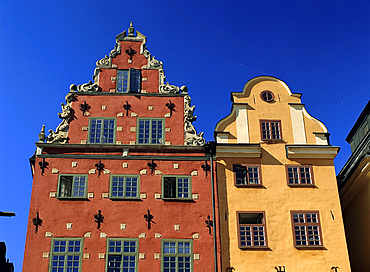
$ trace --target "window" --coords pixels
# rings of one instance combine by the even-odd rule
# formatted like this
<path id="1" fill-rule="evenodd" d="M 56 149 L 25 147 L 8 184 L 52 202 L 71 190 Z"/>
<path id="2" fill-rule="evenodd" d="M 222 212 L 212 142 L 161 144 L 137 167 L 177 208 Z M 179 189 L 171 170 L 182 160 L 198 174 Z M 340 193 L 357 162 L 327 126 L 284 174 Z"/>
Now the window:
<path id="1" fill-rule="evenodd" d="M 88 181 L 87 175 L 75 175 L 69 174 L 71 175 L 59 175 L 58 196 L 58 197 L 63 198 L 84 198 L 88 195 L 86 194 L 87 188 L 87 179 Z"/>
<path id="2" fill-rule="evenodd" d="M 162 272 L 189 272 L 193 271 L 192 266 L 192 240 L 162 240 Z"/>
<path id="3" fill-rule="evenodd" d="M 129 70 L 117 70 L 117 92 L 129 92 L 140 93 L 141 89 L 141 71 L 139 70 L 134 69 L 130 68 Z"/>
<path id="4" fill-rule="evenodd" d="M 266 234 L 266 229 L 265 225 L 264 212 L 237 212 L 238 221 L 239 239 L 239 248 L 267 247 Z"/>
<path id="5" fill-rule="evenodd" d="M 138 239 L 126 239 L 108 238 L 107 243 L 107 255 L 108 255 L 106 264 L 107 268 L 107 272 L 138 272 Z"/>
<path id="6" fill-rule="evenodd" d="M 116 175 L 112 175 L 110 178 L 111 183 L 110 186 L 110 197 L 113 198 L 117 198 L 134 199 L 138 198 L 139 194 L 139 176 L 130 176 Z"/>
<path id="7" fill-rule="evenodd" d="M 281 134 L 281 122 L 279 121 L 266 120 L 262 120 L 260 121 L 261 127 L 261 132 L 262 140 L 280 140 L 282 139 Z"/>
<path id="8" fill-rule="evenodd" d="M 235 185 L 238 186 L 246 186 L 261 185 L 260 170 L 260 166 L 258 165 L 234 165 Z"/>
<path id="9" fill-rule="evenodd" d="M 139 118 L 138 121 L 138 129 L 139 127 L 138 135 L 138 139 L 137 139 L 139 144 L 164 144 L 164 119 L 143 119 Z"/>
<path id="10" fill-rule="evenodd" d="M 90 118 L 89 143 L 114 143 L 115 139 L 115 125 L 116 121 L 115 118 Z"/>
<path id="11" fill-rule="evenodd" d="M 163 176 L 162 181 L 162 193 L 163 199 L 191 199 L 191 182 L 190 177 L 174 176 Z"/>
<path id="12" fill-rule="evenodd" d="M 286 165 L 287 177 L 288 185 L 313 185 L 312 167 L 308 165 L 288 165 L 287 167 Z"/>
<path id="13" fill-rule="evenodd" d="M 319 211 L 291 211 L 292 220 L 294 240 L 294 245 L 298 247 L 301 246 L 322 246 L 321 232 L 320 228 L 319 219 Z"/>
<path id="14" fill-rule="evenodd" d="M 267 90 L 263 91 L 262 91 L 260 95 L 262 100 L 266 102 L 272 102 L 274 99 L 274 95 L 271 91 Z"/>
<path id="15" fill-rule="evenodd" d="M 50 263 L 49 272 L 78 272 L 81 270 L 82 254 L 82 246 L 83 242 L 82 238 L 53 238 L 52 243 Z"/>

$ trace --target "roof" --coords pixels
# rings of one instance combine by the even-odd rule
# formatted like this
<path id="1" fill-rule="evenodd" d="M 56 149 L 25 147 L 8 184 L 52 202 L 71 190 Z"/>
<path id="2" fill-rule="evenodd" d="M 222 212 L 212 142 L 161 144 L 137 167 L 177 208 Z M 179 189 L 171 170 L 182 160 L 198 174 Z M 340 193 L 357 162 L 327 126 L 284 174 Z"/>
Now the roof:
<path id="1" fill-rule="evenodd" d="M 352 139 L 352 138 L 355 134 L 368 114 L 369 114 L 370 110 L 370 99 L 367 104 L 361 113 L 351 130 L 345 140 L 346 140 L 349 144 Z"/>

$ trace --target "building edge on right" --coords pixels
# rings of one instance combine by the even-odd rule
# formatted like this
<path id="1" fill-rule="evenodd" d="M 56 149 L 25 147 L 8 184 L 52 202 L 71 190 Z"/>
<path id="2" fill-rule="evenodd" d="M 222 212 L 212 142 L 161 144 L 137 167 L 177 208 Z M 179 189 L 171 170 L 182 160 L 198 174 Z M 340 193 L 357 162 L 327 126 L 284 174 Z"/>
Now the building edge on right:
<path id="1" fill-rule="evenodd" d="M 351 155 L 337 176 L 340 197 L 350 260 L 353 271 L 368 271 L 370 264 L 369 251 L 370 253 L 370 181 L 370 117 L 370 100 L 363 110 L 345 140 L 351 145 Z"/>
<path id="2" fill-rule="evenodd" d="M 232 112 L 217 123 L 214 134 L 216 145 L 216 159 L 220 222 L 220 235 L 222 258 L 222 271 L 324 271 L 351 271 L 349 261 L 333 160 L 341 148 L 330 145 L 328 131 L 323 123 L 309 115 L 301 101 L 301 94 L 291 92 L 286 83 L 274 77 L 261 76 L 249 80 L 245 85 L 242 92 L 231 92 Z"/>

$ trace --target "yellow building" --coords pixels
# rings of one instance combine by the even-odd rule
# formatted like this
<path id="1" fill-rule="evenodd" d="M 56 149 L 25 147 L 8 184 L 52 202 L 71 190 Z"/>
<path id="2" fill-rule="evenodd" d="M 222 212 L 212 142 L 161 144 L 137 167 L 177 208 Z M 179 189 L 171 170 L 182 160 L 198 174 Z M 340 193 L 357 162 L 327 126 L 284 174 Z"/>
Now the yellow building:
<path id="1" fill-rule="evenodd" d="M 301 94 L 293 93 L 283 81 L 273 77 L 261 76 L 248 81 L 242 92 L 232 93 L 232 109 L 230 114 L 217 123 L 215 131 L 217 163 L 217 173 L 220 219 L 220 232 L 222 259 L 222 271 L 249 272 L 283 271 L 292 272 L 350 271 L 348 256 L 336 181 L 333 160 L 340 148 L 329 145 L 328 138 L 329 134 L 324 124 L 309 115 L 301 101 Z"/>
<path id="2" fill-rule="evenodd" d="M 352 153 L 347 162 L 338 175 L 338 182 L 340 190 L 340 197 L 342 206 L 343 216 L 347 240 L 350 260 L 353 271 L 360 272 L 367 272 L 370 268 L 370 175 L 370 156 L 369 152 L 370 148 L 370 101 L 369 101 L 352 128 L 346 139 L 351 146 Z"/>

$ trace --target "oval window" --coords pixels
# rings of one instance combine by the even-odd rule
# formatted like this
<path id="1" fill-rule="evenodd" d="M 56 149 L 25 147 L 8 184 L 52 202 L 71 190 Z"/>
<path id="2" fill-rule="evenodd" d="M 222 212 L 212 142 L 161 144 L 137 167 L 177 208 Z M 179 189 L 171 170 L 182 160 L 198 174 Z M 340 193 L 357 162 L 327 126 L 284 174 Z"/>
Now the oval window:
<path id="1" fill-rule="evenodd" d="M 266 91 L 262 91 L 261 94 L 261 99 L 266 102 L 272 102 L 274 99 L 274 95 L 271 91 L 265 90 Z"/>

